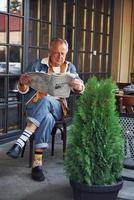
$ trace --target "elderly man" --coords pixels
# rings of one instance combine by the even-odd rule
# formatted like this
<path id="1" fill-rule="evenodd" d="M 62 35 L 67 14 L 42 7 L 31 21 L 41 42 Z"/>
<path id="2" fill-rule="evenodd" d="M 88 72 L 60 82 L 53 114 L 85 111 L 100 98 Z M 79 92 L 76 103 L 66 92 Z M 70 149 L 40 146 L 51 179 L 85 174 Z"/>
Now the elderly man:
<path id="1" fill-rule="evenodd" d="M 26 142 L 33 133 L 35 134 L 34 141 L 34 155 L 31 174 L 32 178 L 37 181 L 44 181 L 45 177 L 42 170 L 42 158 L 43 150 L 48 147 L 49 138 L 52 130 L 55 124 L 55 121 L 60 119 L 67 114 L 68 109 L 65 103 L 65 100 L 61 99 L 58 97 L 54 97 L 40 91 L 36 91 L 29 87 L 31 80 L 30 76 L 26 74 L 21 74 L 18 84 L 18 89 L 20 93 L 24 95 L 27 99 L 26 111 L 27 113 L 27 123 L 25 128 L 22 134 L 11 148 L 6 154 L 13 158 L 18 158 L 21 153 L 24 146 Z M 37 60 L 28 67 L 27 72 L 45 72 L 50 74 L 55 73 L 76 73 L 76 78 L 68 83 L 72 90 L 78 92 L 78 93 L 82 92 L 84 88 L 83 81 L 81 80 L 76 72 L 75 66 L 71 63 L 65 60 L 68 50 L 68 45 L 67 41 L 59 38 L 54 38 L 50 43 L 50 45 L 48 53 L 48 57 L 41 60 Z"/>

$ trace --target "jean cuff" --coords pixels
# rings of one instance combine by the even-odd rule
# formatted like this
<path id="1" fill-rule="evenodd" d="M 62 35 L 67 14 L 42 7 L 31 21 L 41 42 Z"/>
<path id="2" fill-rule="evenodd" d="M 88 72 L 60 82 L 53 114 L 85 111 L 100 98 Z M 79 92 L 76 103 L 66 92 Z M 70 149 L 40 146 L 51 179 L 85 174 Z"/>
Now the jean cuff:
<path id="1" fill-rule="evenodd" d="M 39 127 L 40 126 L 40 122 L 35 119 L 31 117 L 27 117 L 27 121 L 29 121 L 33 123 L 36 127 Z"/>
<path id="2" fill-rule="evenodd" d="M 45 149 L 49 147 L 48 143 L 39 143 L 41 144 L 36 144 L 34 145 L 34 149 L 41 149 L 39 148 L 44 149 Z"/>

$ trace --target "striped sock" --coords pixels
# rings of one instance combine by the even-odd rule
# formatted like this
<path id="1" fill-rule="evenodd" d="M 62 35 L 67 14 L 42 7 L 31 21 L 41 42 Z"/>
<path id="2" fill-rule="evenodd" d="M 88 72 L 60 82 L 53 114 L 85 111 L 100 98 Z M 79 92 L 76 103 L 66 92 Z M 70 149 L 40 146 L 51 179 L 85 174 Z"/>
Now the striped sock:
<path id="1" fill-rule="evenodd" d="M 34 168 L 38 166 L 42 166 L 42 158 L 43 152 L 39 152 L 35 150 L 34 155 L 33 163 L 32 164 L 32 168 Z"/>
<path id="2" fill-rule="evenodd" d="M 30 131 L 26 129 L 25 129 L 20 137 L 16 142 L 16 144 L 17 144 L 22 148 L 23 148 L 26 142 L 30 137 L 33 133 Z"/>

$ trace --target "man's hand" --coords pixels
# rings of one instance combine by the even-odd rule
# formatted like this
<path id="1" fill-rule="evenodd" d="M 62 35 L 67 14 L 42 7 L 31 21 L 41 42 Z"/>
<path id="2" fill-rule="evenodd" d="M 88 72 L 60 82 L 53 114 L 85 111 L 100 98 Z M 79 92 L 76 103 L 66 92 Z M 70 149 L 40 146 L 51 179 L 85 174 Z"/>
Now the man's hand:
<path id="1" fill-rule="evenodd" d="M 69 83 L 70 87 L 71 87 L 75 90 L 79 92 L 81 92 L 83 88 L 81 82 L 78 80 L 77 79 L 69 81 Z"/>
<path id="2" fill-rule="evenodd" d="M 20 84 L 29 85 L 31 82 L 31 77 L 30 76 L 26 74 L 22 74 L 20 77 L 19 82 Z"/>

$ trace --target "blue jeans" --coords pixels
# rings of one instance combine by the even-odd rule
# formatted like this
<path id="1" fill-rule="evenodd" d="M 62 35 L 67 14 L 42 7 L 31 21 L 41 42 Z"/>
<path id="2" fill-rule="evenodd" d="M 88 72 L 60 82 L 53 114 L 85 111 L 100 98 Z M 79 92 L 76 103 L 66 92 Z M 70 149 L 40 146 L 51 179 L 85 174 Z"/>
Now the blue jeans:
<path id="1" fill-rule="evenodd" d="M 34 141 L 34 147 L 35 149 L 46 148 L 48 147 L 48 143 L 49 141 L 50 135 L 55 124 L 55 121 L 62 118 L 62 111 L 61 107 L 60 102 L 53 97 L 51 96 L 46 96 L 37 101 L 37 103 L 31 103 L 27 105 L 27 111 L 26 109 L 27 115 L 27 121 L 29 121 L 36 125 L 37 127 L 37 128 L 34 134 L 35 134 Z"/>

